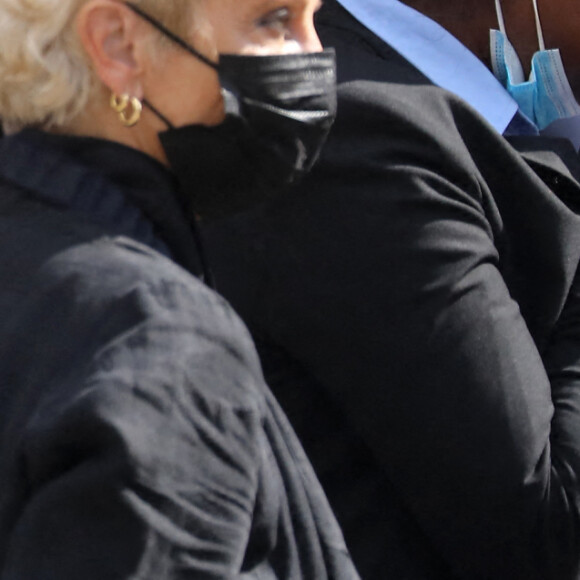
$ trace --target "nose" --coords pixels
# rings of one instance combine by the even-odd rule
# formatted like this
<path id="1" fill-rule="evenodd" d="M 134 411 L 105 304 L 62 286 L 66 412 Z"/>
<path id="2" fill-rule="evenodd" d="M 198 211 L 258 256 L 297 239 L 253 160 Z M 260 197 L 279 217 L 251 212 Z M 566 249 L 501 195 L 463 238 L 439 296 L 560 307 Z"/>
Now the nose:
<path id="1" fill-rule="evenodd" d="M 308 21 L 304 24 L 304 28 L 301 46 L 302 51 L 307 52 L 319 52 L 323 49 L 322 45 L 315 28 L 312 18 L 309 18 Z"/>
<path id="2" fill-rule="evenodd" d="M 295 20 L 290 32 L 285 41 L 284 52 L 288 53 L 313 52 L 319 52 L 323 50 L 322 45 L 315 28 L 313 11 L 305 11 L 302 15 Z"/>

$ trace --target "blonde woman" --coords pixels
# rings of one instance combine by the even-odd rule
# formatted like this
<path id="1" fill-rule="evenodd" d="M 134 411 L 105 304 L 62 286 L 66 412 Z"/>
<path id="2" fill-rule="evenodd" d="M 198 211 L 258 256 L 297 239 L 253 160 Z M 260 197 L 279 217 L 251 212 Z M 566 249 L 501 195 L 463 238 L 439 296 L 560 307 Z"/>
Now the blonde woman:
<path id="1" fill-rule="evenodd" d="M 316 0 L 146 0 L 133 4 L 112 0 L 0 0 L 0 116 L 7 134 L 0 142 L 0 571 L 1 580 L 74 580 L 246 578 L 357 578 L 336 523 L 297 440 L 263 382 L 255 351 L 246 331 L 228 305 L 197 279 L 204 264 L 196 242 L 194 213 L 204 216 L 237 204 L 236 180 L 245 203 L 288 184 L 311 166 L 332 120 L 334 109 L 334 55 L 322 52 L 312 24 Z"/>

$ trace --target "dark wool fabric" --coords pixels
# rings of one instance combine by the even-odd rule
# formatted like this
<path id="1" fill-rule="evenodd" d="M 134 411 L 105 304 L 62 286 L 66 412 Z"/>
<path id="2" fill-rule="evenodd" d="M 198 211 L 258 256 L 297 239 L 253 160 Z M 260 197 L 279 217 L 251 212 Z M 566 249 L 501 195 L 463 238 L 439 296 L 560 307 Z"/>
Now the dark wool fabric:
<path id="1" fill-rule="evenodd" d="M 358 579 L 324 495 L 287 420 L 264 383 L 255 351 L 248 333 L 228 304 L 193 276 L 198 258 L 190 228 L 175 198 L 171 176 L 161 165 L 133 150 L 104 141 L 59 137 L 28 131 L 0 141 L 0 566 L 1 580 L 35 580 L 326 579 L 351 580 Z"/>

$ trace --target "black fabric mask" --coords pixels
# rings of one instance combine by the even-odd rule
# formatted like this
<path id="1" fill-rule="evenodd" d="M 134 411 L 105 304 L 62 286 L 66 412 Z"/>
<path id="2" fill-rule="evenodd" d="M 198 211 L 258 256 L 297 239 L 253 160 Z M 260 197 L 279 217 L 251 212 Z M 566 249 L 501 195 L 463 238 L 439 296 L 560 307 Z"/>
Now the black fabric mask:
<path id="1" fill-rule="evenodd" d="M 224 122 L 216 126 L 192 125 L 175 128 L 149 102 L 143 102 L 171 127 L 159 136 L 170 165 L 192 210 L 203 219 L 211 219 L 243 210 L 278 193 L 299 180 L 314 165 L 336 115 L 336 68 L 334 51 L 263 56 L 235 55 L 221 55 L 217 64 L 209 60 L 135 5 L 128 4 L 132 9 L 180 46 L 205 63 L 218 71 L 226 113 Z"/>

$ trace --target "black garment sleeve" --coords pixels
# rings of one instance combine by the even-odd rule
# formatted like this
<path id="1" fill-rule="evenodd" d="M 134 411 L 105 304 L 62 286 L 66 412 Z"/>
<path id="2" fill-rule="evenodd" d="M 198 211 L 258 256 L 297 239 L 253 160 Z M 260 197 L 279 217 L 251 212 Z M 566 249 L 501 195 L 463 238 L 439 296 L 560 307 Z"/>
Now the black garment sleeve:
<path id="1" fill-rule="evenodd" d="M 266 448 L 263 430 L 263 410 L 257 392 L 256 360 L 245 332 L 227 306 L 198 283 L 175 280 L 177 267 L 165 266 L 167 275 L 155 273 L 160 263 L 136 255 L 137 269 L 126 261 L 103 270 L 102 255 L 107 253 L 106 241 L 101 249 L 82 250 L 62 264 L 50 266 L 59 271 L 56 281 L 30 312 L 36 318 L 38 334 L 66 344 L 74 365 L 62 368 L 64 347 L 56 343 L 49 354 L 60 359 L 57 374 L 45 373 L 45 382 L 23 401 L 25 409 L 12 443 L 25 493 L 14 514 L 12 530 L 7 531 L 1 580 L 132 579 L 222 579 L 239 577 L 246 552 Z M 276 514 L 278 497 L 270 491 L 266 512 Z M 115 278 L 136 276 L 126 289 L 114 284 Z M 50 368 L 52 362 L 38 356 L 38 366 Z M 82 277 L 72 262 L 85 269 Z M 81 264 L 90 264 L 94 275 Z"/>

